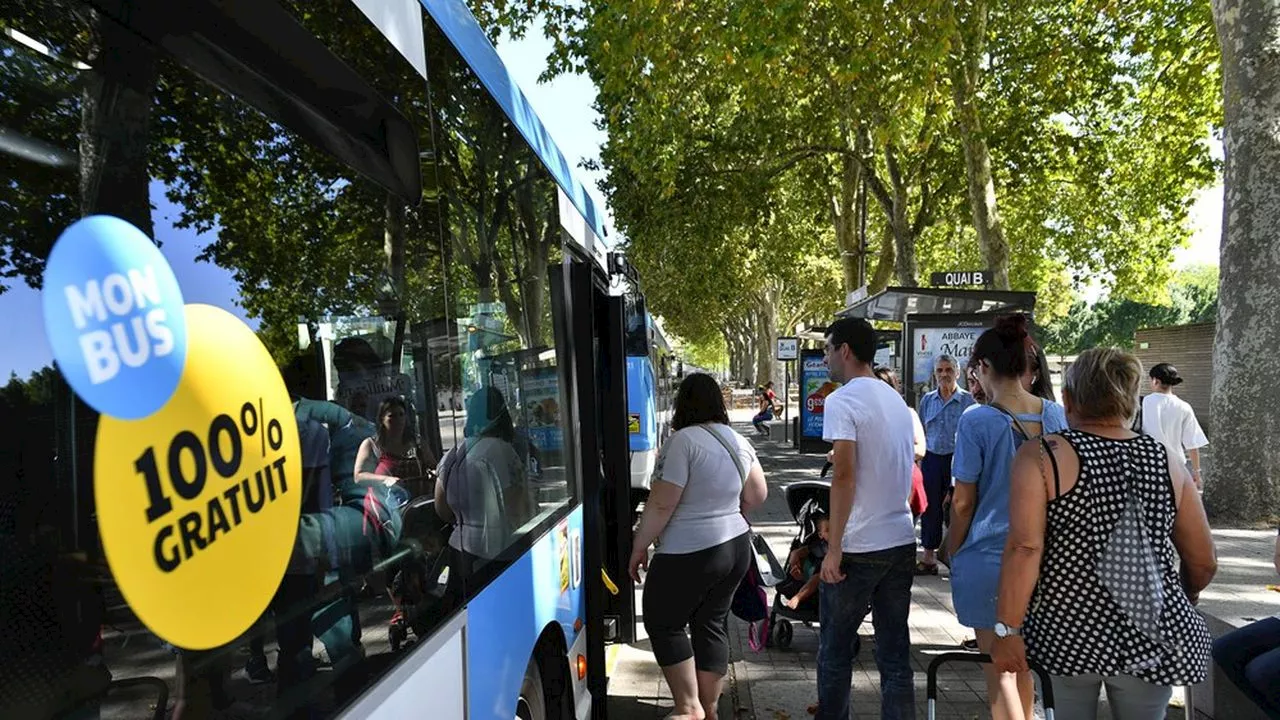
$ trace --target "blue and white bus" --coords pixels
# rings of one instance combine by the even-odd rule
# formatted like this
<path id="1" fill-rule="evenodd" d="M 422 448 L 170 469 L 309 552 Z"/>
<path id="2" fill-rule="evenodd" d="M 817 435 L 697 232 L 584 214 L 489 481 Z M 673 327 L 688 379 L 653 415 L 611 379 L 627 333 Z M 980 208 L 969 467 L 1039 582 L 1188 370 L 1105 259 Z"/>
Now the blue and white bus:
<path id="1" fill-rule="evenodd" d="M 0 718 L 289 717 L 585 720 L 605 713 L 605 643 L 635 638 L 634 594 L 625 567 L 631 540 L 632 457 L 628 429 L 627 300 L 614 290 L 600 214 L 462 0 L 7 0 L 0 10 L 0 312 L 7 318 L 0 373 L 12 378 L 0 394 L 0 613 Z M 162 403 L 130 415 L 84 388 L 66 347 L 117 358 L 119 401 L 135 405 L 158 394 Z M 169 302 L 188 320 L 181 335 L 154 334 L 154 356 L 128 344 L 167 318 L 149 313 Z M 656 398 L 670 381 L 654 341 L 646 337 Z M 55 273 L 54 250 L 87 233 L 101 253 L 61 253 Z M 49 311 L 78 301 L 74 325 Z M 647 416 L 662 424 L 665 406 L 655 401 Z"/>
<path id="2" fill-rule="evenodd" d="M 671 431 L 672 409 L 675 388 L 683 374 L 683 368 L 663 333 L 647 310 L 643 296 L 632 289 L 626 292 L 626 338 L 629 444 L 631 456 L 631 481 L 633 505 L 639 505 L 647 496 L 658 454 Z"/>

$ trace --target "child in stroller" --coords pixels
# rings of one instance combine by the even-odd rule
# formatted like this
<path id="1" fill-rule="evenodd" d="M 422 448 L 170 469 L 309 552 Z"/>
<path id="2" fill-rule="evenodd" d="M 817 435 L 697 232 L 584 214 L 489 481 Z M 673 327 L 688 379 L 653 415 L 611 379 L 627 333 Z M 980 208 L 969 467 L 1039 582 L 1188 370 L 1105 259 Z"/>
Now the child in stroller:
<path id="1" fill-rule="evenodd" d="M 816 604 L 821 564 L 826 555 L 828 535 L 828 519 L 822 509 L 815 505 L 809 517 L 814 529 L 809 538 L 793 549 L 788 557 L 787 566 L 788 578 L 778 585 L 778 593 L 787 597 L 783 605 L 792 610 L 799 610 L 802 606 Z"/>
<path id="2" fill-rule="evenodd" d="M 792 623 L 799 622 L 810 627 L 819 621 L 817 595 L 820 567 L 826 552 L 826 545 L 830 483 L 824 480 L 793 482 L 783 490 L 799 529 L 792 543 L 787 563 L 788 577 L 777 586 L 769 621 L 772 630 L 768 642 L 784 650 L 791 645 L 794 629 Z"/>
<path id="3" fill-rule="evenodd" d="M 410 629 L 419 639 L 448 611 L 446 593 L 449 565 L 448 537 L 452 528 L 442 521 L 435 511 L 432 497 L 417 497 L 404 507 L 404 525 L 399 558 L 391 568 L 390 594 L 395 610 L 389 624 L 389 641 L 393 651 L 398 651 L 408 638 Z"/>

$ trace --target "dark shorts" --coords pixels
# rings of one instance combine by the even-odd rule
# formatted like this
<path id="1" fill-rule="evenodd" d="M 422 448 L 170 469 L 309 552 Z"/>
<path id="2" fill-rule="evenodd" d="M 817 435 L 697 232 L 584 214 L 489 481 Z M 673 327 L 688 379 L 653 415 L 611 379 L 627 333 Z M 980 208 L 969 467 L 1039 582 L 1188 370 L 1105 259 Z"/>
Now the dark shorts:
<path id="1" fill-rule="evenodd" d="M 652 558 L 644 584 L 642 605 L 645 625 L 658 666 L 666 667 L 683 662 L 692 657 L 698 670 L 725 674 L 728 665 L 727 618 L 734 594 L 753 559 L 749 531 L 729 541 L 697 552 L 684 554 L 657 554 Z"/>

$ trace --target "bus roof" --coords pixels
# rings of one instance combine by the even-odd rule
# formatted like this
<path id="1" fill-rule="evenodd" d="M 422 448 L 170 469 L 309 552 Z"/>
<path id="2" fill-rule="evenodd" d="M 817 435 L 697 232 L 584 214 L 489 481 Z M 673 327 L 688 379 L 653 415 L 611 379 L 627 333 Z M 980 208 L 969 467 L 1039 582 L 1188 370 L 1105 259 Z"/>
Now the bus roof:
<path id="1" fill-rule="evenodd" d="M 496 51 L 463 0 L 420 0 L 428 12 L 477 75 L 488 91 L 537 154 L 561 187 L 567 198 L 582 216 L 588 228 L 603 242 L 604 232 L 601 216 L 594 201 L 574 175 L 573 170 L 517 84 L 511 77 Z"/>

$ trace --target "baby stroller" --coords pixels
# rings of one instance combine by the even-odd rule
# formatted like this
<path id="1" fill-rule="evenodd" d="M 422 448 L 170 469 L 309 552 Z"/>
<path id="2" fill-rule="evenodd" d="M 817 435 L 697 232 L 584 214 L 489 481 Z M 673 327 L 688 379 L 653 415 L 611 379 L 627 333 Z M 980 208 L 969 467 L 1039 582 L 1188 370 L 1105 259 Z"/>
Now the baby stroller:
<path id="1" fill-rule="evenodd" d="M 788 553 L 817 542 L 819 519 L 828 516 L 831 482 L 823 480 L 808 480 L 789 484 L 783 489 L 790 510 L 799 528 Z M 786 579 L 777 586 L 769 620 L 772 629 L 766 645 L 786 649 L 791 645 L 794 631 L 793 622 L 798 622 L 812 629 L 813 625 L 819 622 L 818 602 L 816 595 L 793 610 L 784 603 L 784 598 L 795 594 L 805 583 L 805 579 L 796 579 L 788 575 Z M 812 560 L 820 564 L 821 555 L 811 555 Z"/>
<path id="2" fill-rule="evenodd" d="M 398 651 L 408 638 L 410 630 L 421 639 L 447 610 L 446 588 L 450 554 L 448 541 L 452 526 L 442 520 L 435 511 L 434 500 L 430 497 L 416 497 L 403 507 L 403 529 L 399 557 L 391 569 L 390 595 L 396 609 L 387 631 L 392 652 Z"/>

